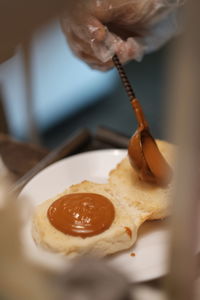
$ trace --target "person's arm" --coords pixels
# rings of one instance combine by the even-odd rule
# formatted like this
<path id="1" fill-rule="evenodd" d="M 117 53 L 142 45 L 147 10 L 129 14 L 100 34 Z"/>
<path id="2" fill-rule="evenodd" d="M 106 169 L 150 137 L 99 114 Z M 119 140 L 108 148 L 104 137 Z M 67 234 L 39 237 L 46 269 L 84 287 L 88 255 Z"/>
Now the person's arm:
<path id="1" fill-rule="evenodd" d="M 165 43 L 170 37 L 176 33 L 176 12 L 178 7 L 181 6 L 182 0 L 89 0 L 85 1 L 81 0 L 72 1 L 70 7 L 62 17 L 61 24 L 70 46 L 76 55 L 86 62 L 92 67 L 97 69 L 106 70 L 113 66 L 111 58 L 116 53 L 119 57 L 123 64 L 131 59 L 140 60 L 146 52 L 147 53 L 156 49 Z"/>

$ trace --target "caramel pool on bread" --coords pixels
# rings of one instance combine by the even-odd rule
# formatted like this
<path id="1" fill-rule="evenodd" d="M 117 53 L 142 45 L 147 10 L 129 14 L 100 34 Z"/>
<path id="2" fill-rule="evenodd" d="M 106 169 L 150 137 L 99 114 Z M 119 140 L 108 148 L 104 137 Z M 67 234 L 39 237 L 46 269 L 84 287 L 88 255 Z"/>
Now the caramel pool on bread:
<path id="1" fill-rule="evenodd" d="M 114 195 L 108 184 L 99 184 L 87 181 L 84 181 L 79 184 L 73 185 L 63 193 L 52 199 L 48 199 L 36 207 L 33 219 L 32 234 L 36 244 L 47 250 L 73 257 L 88 254 L 95 256 L 101 257 L 127 249 L 132 246 L 136 239 L 137 235 L 137 229 L 139 222 L 146 220 L 147 214 L 144 214 L 136 209 L 128 208 L 126 204 L 116 195 Z M 91 194 L 98 195 L 98 207 L 92 203 L 95 199 L 84 201 L 78 199 L 70 213 L 71 214 L 71 221 L 66 225 L 64 222 L 64 233 L 62 228 L 56 228 L 52 223 L 52 213 L 56 204 L 61 204 L 60 208 L 65 219 L 65 213 L 63 213 L 63 206 L 66 200 L 72 197 L 76 197 L 81 194 L 86 196 Z M 83 213 L 80 228 L 80 222 L 77 226 L 75 215 L 79 219 L 80 210 L 80 202 L 83 209 Z M 89 218 L 92 217 L 89 221 L 87 205 L 91 206 L 91 210 L 89 213 Z M 90 225 L 87 228 L 87 219 Z M 70 208 L 66 206 L 67 211 Z M 84 227 L 82 232 L 81 226 Z M 50 220 L 48 215 L 50 213 Z"/>
<path id="2" fill-rule="evenodd" d="M 111 225 L 114 219 L 115 215 L 115 210 L 113 205 L 111 201 L 107 198 L 99 194 L 93 193 L 75 193 L 71 194 L 65 195 L 53 202 L 49 208 L 47 213 L 50 223 L 57 229 L 66 234 L 73 236 L 78 236 L 82 238 L 90 237 L 101 233 L 108 229 Z"/>

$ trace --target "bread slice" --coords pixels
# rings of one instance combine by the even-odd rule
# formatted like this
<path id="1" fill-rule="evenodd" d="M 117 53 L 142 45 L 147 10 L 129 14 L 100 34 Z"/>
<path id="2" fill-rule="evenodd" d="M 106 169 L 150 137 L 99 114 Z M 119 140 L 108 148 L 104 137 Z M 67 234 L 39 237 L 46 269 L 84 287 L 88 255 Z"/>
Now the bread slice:
<path id="1" fill-rule="evenodd" d="M 114 195 L 116 195 L 125 202 L 130 208 L 134 207 L 140 210 L 149 214 L 148 219 L 152 220 L 156 219 L 160 219 L 164 218 L 169 215 L 170 205 L 170 201 L 172 189 L 172 182 L 166 187 L 160 187 L 156 185 L 149 184 L 144 182 L 139 179 L 137 174 L 134 170 L 130 164 L 128 157 L 127 157 L 121 161 L 114 170 L 111 171 L 109 175 L 109 185 Z M 173 170 L 174 165 L 173 161 L 175 153 L 175 146 L 165 141 L 156 140 L 159 149 Z"/>
<path id="2" fill-rule="evenodd" d="M 150 184 L 140 181 L 137 175 L 131 166 L 127 157 L 119 163 L 115 169 L 110 172 L 108 184 L 99 184 L 87 181 L 84 181 L 79 184 L 73 185 L 64 192 L 52 199 L 47 200 L 38 206 L 36 208 L 33 218 L 32 234 L 36 243 L 46 249 L 51 251 L 72 257 L 88 254 L 101 257 L 130 248 L 135 242 L 137 238 L 137 232 L 141 224 L 146 220 L 162 219 L 168 216 L 170 207 L 170 199 L 172 188 L 172 184 L 165 188 Z M 62 196 L 70 193 L 95 193 L 100 194 L 108 198 L 113 204 L 115 208 L 115 218 L 112 224 L 108 229 L 101 233 L 91 237 L 83 238 L 62 233 L 51 225 L 47 216 L 48 209 L 53 202 Z M 164 141 L 157 140 L 157 144 L 161 152 L 173 169 L 173 156 L 175 152 L 175 146 Z"/>
<path id="3" fill-rule="evenodd" d="M 113 192 L 108 184 L 98 184 L 87 181 L 72 186 L 63 193 L 52 199 L 47 200 L 37 207 L 33 219 L 33 225 L 32 229 L 33 237 L 36 243 L 46 249 L 72 257 L 79 255 L 88 254 L 101 257 L 126 249 L 132 246 L 137 237 L 137 231 L 141 223 L 143 223 L 148 217 L 148 213 L 141 211 L 133 206 L 129 211 L 127 205 L 127 204 L 115 194 L 114 197 Z M 82 192 L 96 193 L 100 194 L 108 198 L 113 204 L 115 208 L 115 218 L 111 226 L 105 231 L 95 236 L 84 238 L 67 235 L 54 228 L 50 223 L 47 216 L 47 211 L 50 205 L 57 199 L 64 195 L 72 193 L 84 193 Z M 132 235 L 129 235 L 131 231 Z"/>

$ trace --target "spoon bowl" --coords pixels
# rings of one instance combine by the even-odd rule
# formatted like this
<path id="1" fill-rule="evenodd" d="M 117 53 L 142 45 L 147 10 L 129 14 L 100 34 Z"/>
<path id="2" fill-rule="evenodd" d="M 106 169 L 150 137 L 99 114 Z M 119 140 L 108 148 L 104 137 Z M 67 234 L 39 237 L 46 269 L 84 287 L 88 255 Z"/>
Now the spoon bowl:
<path id="1" fill-rule="evenodd" d="M 138 174 L 139 178 L 143 181 L 163 186 L 167 185 L 171 181 L 172 173 L 171 169 L 159 150 L 159 149 L 154 139 L 147 128 L 142 129 L 138 128 L 135 133 L 131 138 L 129 142 L 128 150 L 128 154 L 130 163 L 133 168 Z"/>

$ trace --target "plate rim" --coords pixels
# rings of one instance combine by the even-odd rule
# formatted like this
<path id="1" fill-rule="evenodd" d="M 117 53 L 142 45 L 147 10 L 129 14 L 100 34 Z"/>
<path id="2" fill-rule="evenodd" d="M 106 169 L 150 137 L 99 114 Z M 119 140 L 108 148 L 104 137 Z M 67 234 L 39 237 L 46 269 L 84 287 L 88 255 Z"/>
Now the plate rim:
<path id="1" fill-rule="evenodd" d="M 75 159 L 82 156 L 86 156 L 90 154 L 94 154 L 106 152 L 112 153 L 113 152 L 118 152 L 125 155 L 128 150 L 125 148 L 110 148 L 108 149 L 103 149 L 91 150 L 75 154 L 70 155 L 52 163 L 41 170 L 29 180 L 20 192 L 18 196 L 19 197 L 21 197 L 29 184 L 34 180 L 40 175 L 48 170 L 49 170 L 55 166 L 61 164 L 65 161 L 69 160 L 70 159 Z"/>

